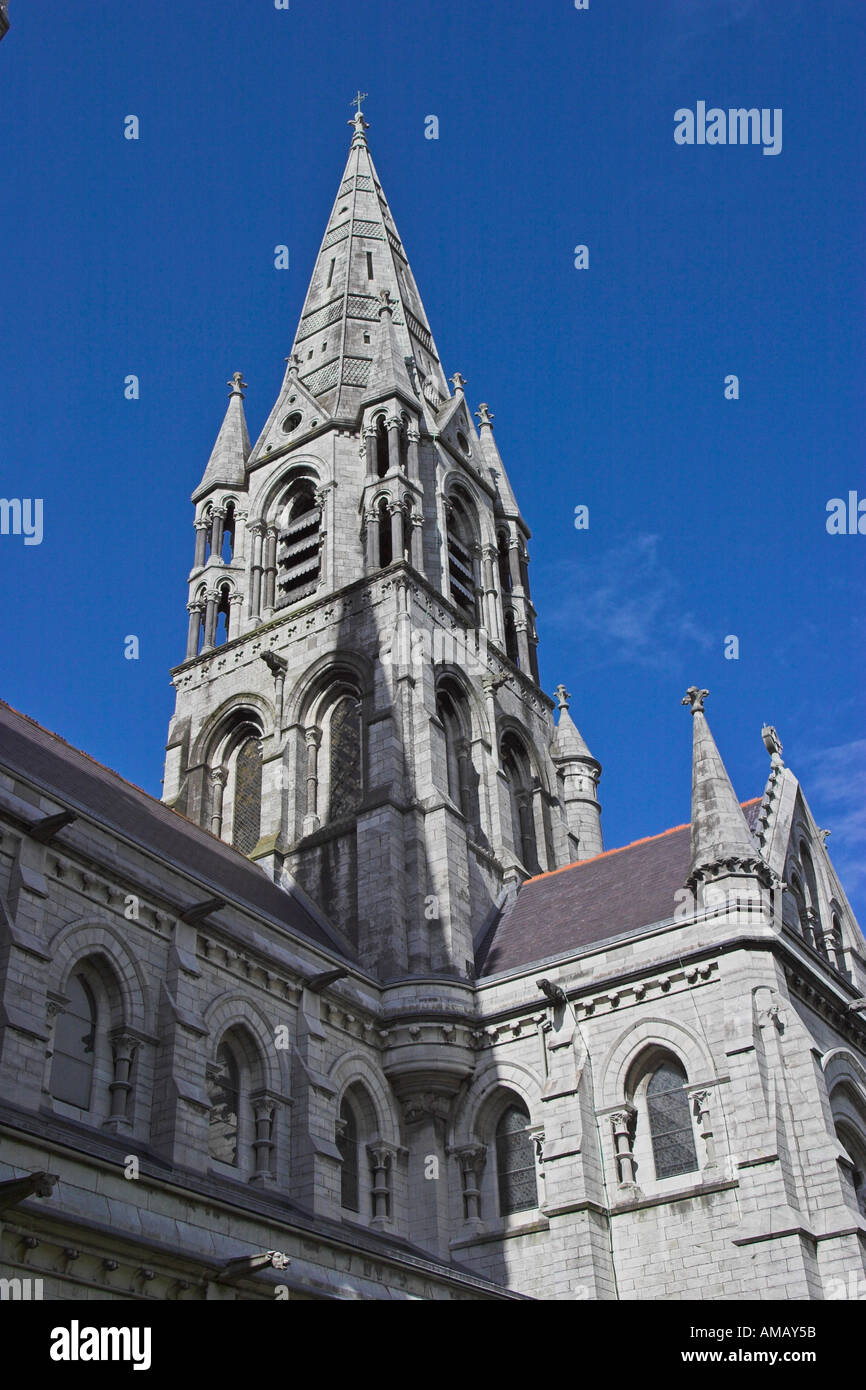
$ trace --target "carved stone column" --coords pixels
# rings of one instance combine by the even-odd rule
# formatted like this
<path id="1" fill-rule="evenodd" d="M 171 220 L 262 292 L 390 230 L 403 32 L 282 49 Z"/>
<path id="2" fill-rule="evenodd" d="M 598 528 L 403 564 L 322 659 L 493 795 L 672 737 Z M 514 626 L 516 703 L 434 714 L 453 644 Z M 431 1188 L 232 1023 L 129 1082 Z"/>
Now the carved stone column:
<path id="1" fill-rule="evenodd" d="M 211 802 L 210 825 L 211 833 L 220 838 L 222 831 L 224 789 L 227 781 L 227 770 L 222 767 L 214 767 L 210 772 Z"/>
<path id="2" fill-rule="evenodd" d="M 407 433 L 408 447 L 407 451 L 408 475 L 413 482 L 420 482 L 420 431 L 415 423 L 409 425 Z"/>
<path id="3" fill-rule="evenodd" d="M 464 1220 L 473 1223 L 481 1223 L 481 1177 L 486 1159 L 487 1147 L 476 1143 L 460 1147 L 452 1151 L 457 1158 L 461 1173 Z"/>
<path id="4" fill-rule="evenodd" d="M 206 560 L 207 544 L 209 528 L 207 521 L 200 520 L 195 523 L 196 536 L 195 542 L 194 568 L 198 569 L 204 566 Z"/>
<path id="5" fill-rule="evenodd" d="M 391 415 L 386 420 L 386 425 L 388 436 L 389 471 L 400 472 L 400 433 L 402 426 L 402 421 L 398 415 Z"/>
<path id="6" fill-rule="evenodd" d="M 409 518 L 410 532 L 409 555 L 410 562 L 415 569 L 422 573 L 424 572 L 423 546 L 423 515 L 417 511 L 413 511 Z"/>
<path id="7" fill-rule="evenodd" d="M 263 608 L 268 615 L 273 611 L 275 599 L 276 569 L 277 535 L 276 526 L 268 526 L 263 547 Z"/>
<path id="8" fill-rule="evenodd" d="M 528 674 L 532 671 L 528 624 L 525 618 L 516 618 L 514 626 L 516 634 L 520 669 Z"/>
<path id="9" fill-rule="evenodd" d="M 366 467 L 366 481 L 370 482 L 376 478 L 376 427 L 368 424 L 363 431 L 364 446 L 363 450 Z"/>
<path id="10" fill-rule="evenodd" d="M 403 542 L 403 527 L 404 515 L 402 505 L 398 502 L 393 502 L 388 505 L 391 519 L 392 560 L 402 560 L 404 555 Z"/>
<path id="11" fill-rule="evenodd" d="M 508 547 L 509 571 L 511 576 L 512 586 L 512 593 L 517 589 L 522 589 L 522 578 L 519 555 L 520 543 L 518 539 L 513 536 L 509 538 Z"/>
<path id="12" fill-rule="evenodd" d="M 367 1151 L 371 1165 L 372 1177 L 371 1195 L 372 1199 L 372 1224 L 383 1223 L 390 1219 L 391 1211 L 391 1175 L 394 1156 L 393 1148 L 387 1144 L 375 1141 L 367 1146 Z"/>
<path id="13" fill-rule="evenodd" d="M 255 1127 L 255 1137 L 252 1144 L 254 1156 L 254 1170 L 250 1181 L 259 1184 L 272 1183 L 275 1177 L 273 1161 L 274 1143 L 273 1134 L 275 1110 L 275 1101 L 268 1093 L 256 1093 L 251 1096 Z"/>
<path id="14" fill-rule="evenodd" d="M 42 1092 L 47 1097 L 51 1097 L 51 1078 L 53 1066 L 54 1045 L 57 1021 L 58 1017 L 66 1012 L 66 1007 L 69 1002 L 68 997 L 51 992 L 48 998 L 46 1010 L 46 1023 L 45 1062 L 43 1077 Z"/>
<path id="15" fill-rule="evenodd" d="M 218 593 L 214 590 L 209 590 L 206 595 L 205 620 L 203 650 L 213 650 L 216 629 Z"/>
<path id="16" fill-rule="evenodd" d="M 633 1141 L 636 1112 L 634 1106 L 628 1105 L 611 1115 L 618 1180 L 621 1186 L 635 1186 L 635 1165 L 633 1153 Z"/>
<path id="17" fill-rule="evenodd" d="M 213 514 L 211 530 L 211 557 L 218 560 L 221 559 L 221 554 L 224 530 L 224 526 L 225 514 L 223 509 L 219 508 L 215 508 Z"/>
<path id="18" fill-rule="evenodd" d="M 702 1090 L 692 1093 L 691 1097 L 694 1108 L 695 1115 L 698 1121 L 699 1132 L 704 1143 L 705 1149 L 705 1168 L 713 1168 L 716 1164 L 715 1145 L 710 1117 L 710 1091 Z"/>
<path id="19" fill-rule="evenodd" d="M 304 733 L 306 753 L 306 811 L 303 824 L 303 831 L 305 835 L 312 833 L 320 827 L 320 819 L 318 815 L 318 755 L 322 734 L 318 727 L 313 726 L 306 729 Z"/>
<path id="20" fill-rule="evenodd" d="M 129 1102 L 133 1088 L 131 1078 L 135 1054 L 139 1045 L 138 1040 L 133 1034 L 121 1029 L 110 1035 L 114 1070 L 113 1080 L 109 1083 L 110 1101 L 110 1115 L 107 1124 L 112 1127 L 127 1128 L 131 1119 Z"/>
<path id="21" fill-rule="evenodd" d="M 288 663 L 286 659 L 279 656 L 270 649 L 260 653 L 261 658 L 268 667 L 274 677 L 275 687 L 275 709 L 279 728 L 282 720 L 284 689 Z"/>
<path id="22" fill-rule="evenodd" d="M 230 594 L 229 599 L 229 614 L 227 620 L 226 641 L 230 640 L 238 636 L 240 631 L 240 608 L 243 601 L 243 597 L 240 593 L 235 591 Z"/>
<path id="23" fill-rule="evenodd" d="M 189 618 L 186 655 L 187 660 L 191 659 L 198 654 L 198 644 L 203 608 L 202 602 L 194 601 L 187 604 L 187 609 L 189 613 Z"/>
<path id="24" fill-rule="evenodd" d="M 500 629 L 501 625 L 499 614 L 500 606 L 498 602 L 495 580 L 495 565 L 498 551 L 494 545 L 486 544 L 480 547 L 483 594 L 483 621 L 494 640 L 500 641 L 501 636 Z"/>
<path id="25" fill-rule="evenodd" d="M 247 528 L 252 534 L 252 555 L 249 616 L 255 618 L 259 616 L 262 584 L 262 548 L 265 529 L 263 522 L 255 522 Z"/>
<path id="26" fill-rule="evenodd" d="M 371 509 L 365 513 L 367 566 L 369 570 L 377 570 L 380 566 L 380 554 L 379 521 L 377 509 Z"/>

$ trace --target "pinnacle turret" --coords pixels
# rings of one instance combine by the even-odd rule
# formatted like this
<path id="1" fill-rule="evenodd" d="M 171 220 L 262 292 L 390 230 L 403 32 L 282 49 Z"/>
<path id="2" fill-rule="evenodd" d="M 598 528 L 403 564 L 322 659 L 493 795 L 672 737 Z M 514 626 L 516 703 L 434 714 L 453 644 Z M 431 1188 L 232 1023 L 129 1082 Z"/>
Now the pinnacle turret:
<path id="1" fill-rule="evenodd" d="M 706 720 L 703 703 L 709 692 L 692 685 L 681 703 L 690 707 L 693 718 L 693 754 L 689 885 L 704 879 L 717 877 L 727 872 L 749 872 L 762 863 L 744 815 Z"/>
<path id="2" fill-rule="evenodd" d="M 192 494 L 192 500 L 197 501 L 215 487 L 243 487 L 245 478 L 245 466 L 250 454 L 250 443 L 243 406 L 245 383 L 241 372 L 235 372 L 228 385 L 230 389 L 229 403 L 200 484 Z"/>
<path id="3" fill-rule="evenodd" d="M 597 798 L 597 789 L 602 767 L 593 756 L 569 713 L 570 695 L 562 683 L 555 690 L 559 711 L 559 719 L 551 746 L 551 756 L 563 781 L 563 800 L 569 828 L 576 842 L 575 859 L 586 859 L 602 852 L 603 844 L 600 819 L 601 808 Z"/>
<path id="4" fill-rule="evenodd" d="M 494 417 L 486 402 L 480 404 L 479 409 L 475 412 L 479 422 L 478 430 L 481 449 L 490 473 L 502 514 L 506 517 L 518 521 L 528 535 L 528 529 L 522 517 L 494 436 L 492 424 Z"/>
<path id="5" fill-rule="evenodd" d="M 377 399 L 387 394 L 400 393 L 412 403 L 417 401 L 416 393 L 408 374 L 405 360 L 394 323 L 395 301 L 387 289 L 380 292 L 378 309 L 379 325 L 377 332 L 376 350 L 370 373 L 369 388 L 364 399 Z"/>

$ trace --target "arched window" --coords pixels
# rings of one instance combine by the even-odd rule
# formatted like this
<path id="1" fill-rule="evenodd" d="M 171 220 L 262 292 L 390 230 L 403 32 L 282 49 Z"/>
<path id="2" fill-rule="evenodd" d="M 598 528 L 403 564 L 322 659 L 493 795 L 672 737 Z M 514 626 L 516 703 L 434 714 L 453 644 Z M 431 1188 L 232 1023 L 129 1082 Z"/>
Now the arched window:
<path id="1" fill-rule="evenodd" d="M 234 502 L 229 502 L 226 507 L 224 518 L 221 557 L 226 564 L 231 563 L 234 554 L 235 546 L 236 515 Z"/>
<path id="2" fill-rule="evenodd" d="M 406 562 L 411 562 L 412 516 L 412 502 L 409 496 L 405 495 L 401 504 L 402 514 L 402 537 L 403 553 L 402 557 Z"/>
<path id="3" fill-rule="evenodd" d="M 384 415 L 380 414 L 376 421 L 376 433 L 375 437 L 376 445 L 375 455 L 376 459 L 376 475 L 380 478 L 384 477 L 389 471 L 389 455 L 388 432 Z"/>
<path id="4" fill-rule="evenodd" d="M 218 602 L 216 612 L 216 625 L 214 639 L 214 645 L 219 646 L 223 644 L 230 638 L 230 598 L 231 590 L 229 584 L 223 584 L 218 591 Z"/>
<path id="5" fill-rule="evenodd" d="M 799 931 L 808 944 L 816 946 L 812 924 L 809 917 L 806 897 L 801 876 L 797 871 L 789 871 L 790 898 L 795 919 L 792 923 Z M 783 915 L 786 904 L 783 903 Z"/>
<path id="6" fill-rule="evenodd" d="M 356 814 L 360 803 L 362 791 L 361 703 L 354 695 L 344 695 L 332 707 L 329 724 L 329 820 L 334 821 Z"/>
<path id="7" fill-rule="evenodd" d="M 800 860 L 803 872 L 803 893 L 805 900 L 806 916 L 809 926 L 811 940 L 816 949 L 826 956 L 827 952 L 821 928 L 821 915 L 816 873 L 810 851 L 804 839 L 800 841 Z"/>
<path id="8" fill-rule="evenodd" d="M 477 608 L 475 564 L 474 560 L 475 534 L 470 506 L 459 493 L 455 492 L 445 501 L 449 574 L 449 595 L 452 601 L 472 624 L 477 623 Z"/>
<path id="9" fill-rule="evenodd" d="M 464 730 L 456 701 L 448 689 L 441 687 L 437 694 L 437 714 L 442 724 L 445 736 L 445 744 L 448 794 L 453 802 L 465 813 L 464 801 L 465 793 L 461 778 L 460 755 L 464 741 Z"/>
<path id="10" fill-rule="evenodd" d="M 504 622 L 506 654 L 513 664 L 519 668 L 520 664 L 516 627 L 513 613 L 509 607 L 504 614 Z"/>
<path id="11" fill-rule="evenodd" d="M 379 502 L 377 510 L 378 516 L 379 538 L 379 557 L 380 567 L 385 568 L 392 562 L 393 556 L 392 530 L 389 504 L 387 498 L 382 498 Z"/>
<path id="12" fill-rule="evenodd" d="M 190 616 L 190 622 L 188 640 L 188 658 L 201 653 L 204 642 L 206 611 L 207 600 L 205 586 L 201 585 L 198 590 L 193 600 L 193 607 Z"/>
<path id="13" fill-rule="evenodd" d="M 69 1001 L 65 1011 L 59 1015 L 55 1026 L 50 1091 L 53 1098 L 86 1111 L 90 1109 L 93 1082 L 96 1033 L 98 1022 L 97 1004 L 92 991 L 83 975 L 77 974 L 72 976 L 67 985 Z"/>
<path id="14" fill-rule="evenodd" d="M 360 1214 L 359 1143 L 359 1124 L 354 1108 L 347 1098 L 340 1105 L 337 1145 L 342 1160 L 341 1173 L 341 1206 L 345 1209 Z"/>
<path id="15" fill-rule="evenodd" d="M 232 843 L 234 848 L 245 854 L 251 853 L 260 839 L 262 779 L 262 753 L 260 739 L 251 737 L 241 744 L 236 754 L 232 828 Z"/>
<path id="16" fill-rule="evenodd" d="M 525 750 L 515 736 L 509 733 L 504 736 L 501 746 L 502 767 L 508 788 L 512 823 L 512 841 L 514 850 L 525 867 L 534 872 L 539 870 L 533 811 L 533 781 L 531 764 Z"/>
<path id="17" fill-rule="evenodd" d="M 279 516 L 276 567 L 276 592 L 273 606 L 281 608 L 313 594 L 318 586 L 321 570 L 321 528 L 322 514 L 316 490 L 317 484 L 313 477 L 299 474 L 291 481 Z M 269 591 L 270 585 L 266 574 L 265 592 Z"/>
<path id="18" fill-rule="evenodd" d="M 399 443 L 399 457 L 400 467 L 403 472 L 406 472 L 408 467 L 408 441 L 409 419 L 408 415 L 404 411 L 400 418 Z"/>
<path id="19" fill-rule="evenodd" d="M 512 588 L 512 582 L 509 558 L 509 539 L 507 533 L 500 531 L 497 536 L 497 553 L 500 588 L 503 595 L 510 593 Z"/>
<path id="20" fill-rule="evenodd" d="M 507 1215 L 535 1208 L 538 1204 L 534 1146 L 527 1129 L 530 1119 L 527 1109 L 519 1102 L 513 1102 L 504 1109 L 496 1125 L 495 1148 L 500 1215 Z"/>
<path id="21" fill-rule="evenodd" d="M 680 1065 L 674 1059 L 665 1059 L 653 1072 L 646 1085 L 646 1110 L 657 1179 L 664 1179 L 697 1170 L 698 1166 L 689 1098 L 685 1088 L 687 1077 Z"/>
<path id="22" fill-rule="evenodd" d="M 233 1166 L 238 1166 L 239 1150 L 239 1118 L 241 1102 L 240 1068 L 234 1049 L 224 1042 L 218 1047 L 215 1064 L 208 1071 L 208 1096 L 211 1106 L 208 1142 L 209 1155 L 213 1160 Z"/>
<path id="23" fill-rule="evenodd" d="M 528 572 L 528 565 L 529 561 L 528 552 L 525 544 L 521 541 L 518 552 L 519 560 L 519 566 L 522 589 L 527 600 L 530 598 L 530 594 Z"/>

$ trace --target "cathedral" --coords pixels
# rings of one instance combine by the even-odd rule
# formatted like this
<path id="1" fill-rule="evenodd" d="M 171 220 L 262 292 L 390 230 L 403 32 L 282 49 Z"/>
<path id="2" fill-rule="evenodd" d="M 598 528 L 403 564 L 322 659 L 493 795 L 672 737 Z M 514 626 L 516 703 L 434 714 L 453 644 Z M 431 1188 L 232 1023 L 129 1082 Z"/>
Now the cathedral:
<path id="1" fill-rule="evenodd" d="M 277 398 L 255 443 L 247 431 L 244 376 L 233 373 L 225 416 L 193 499 L 195 536 L 160 802 L 5 704 L 0 712 L 0 1295 L 20 1299 L 181 1300 L 820 1300 L 866 1284 L 866 945 L 776 729 L 764 725 L 767 783 L 745 802 L 735 793 L 707 721 L 707 691 L 695 685 L 683 695 L 683 760 L 692 746 L 691 821 L 617 849 L 603 847 L 598 762 L 578 730 L 564 684 L 551 697 L 539 686 L 528 528 L 498 450 L 490 408 L 470 405 L 461 373 L 447 377 L 370 149 L 361 109 Z"/>

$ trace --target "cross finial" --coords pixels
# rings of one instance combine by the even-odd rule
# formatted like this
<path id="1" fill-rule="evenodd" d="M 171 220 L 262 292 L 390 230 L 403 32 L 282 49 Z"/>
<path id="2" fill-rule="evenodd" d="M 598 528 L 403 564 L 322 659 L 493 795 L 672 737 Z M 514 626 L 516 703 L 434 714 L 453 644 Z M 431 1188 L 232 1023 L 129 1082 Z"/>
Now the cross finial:
<path id="1" fill-rule="evenodd" d="M 492 428 L 492 422 L 495 417 L 490 411 L 487 403 L 481 403 L 477 412 L 475 412 L 482 428 L 487 426 Z"/>
<path id="2" fill-rule="evenodd" d="M 350 104 L 357 107 L 355 114 L 348 124 L 352 125 L 355 133 L 353 143 L 359 139 L 361 143 L 365 143 L 364 131 L 370 126 L 364 119 L 361 107 L 368 94 L 363 93 L 359 90 L 353 100 Z"/>
<path id="3" fill-rule="evenodd" d="M 459 371 L 453 374 L 449 379 L 453 384 L 456 392 L 462 392 L 466 384 L 466 380 Z"/>
<path id="4" fill-rule="evenodd" d="M 227 384 L 231 389 L 231 396 L 238 395 L 243 397 L 243 392 L 246 388 L 247 384 L 243 379 L 243 374 L 240 372 L 235 372 L 230 380 Z"/>
<path id="5" fill-rule="evenodd" d="M 690 686 L 682 700 L 682 705 L 690 705 L 692 714 L 699 712 L 703 712 L 703 702 L 710 692 L 706 689 L 700 689 L 695 686 Z"/>
<path id="6" fill-rule="evenodd" d="M 556 688 L 554 692 L 558 703 L 558 707 L 560 711 L 567 711 L 569 707 L 569 701 L 571 697 L 564 684 L 560 683 Z"/>

